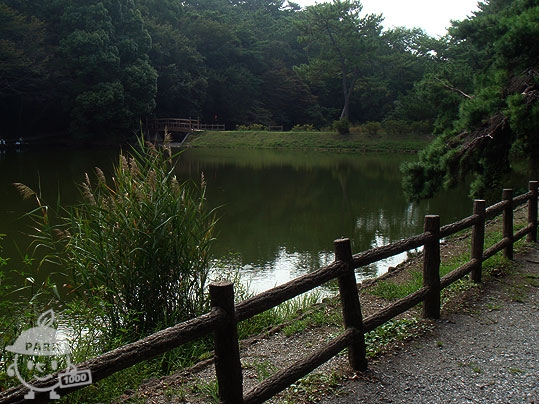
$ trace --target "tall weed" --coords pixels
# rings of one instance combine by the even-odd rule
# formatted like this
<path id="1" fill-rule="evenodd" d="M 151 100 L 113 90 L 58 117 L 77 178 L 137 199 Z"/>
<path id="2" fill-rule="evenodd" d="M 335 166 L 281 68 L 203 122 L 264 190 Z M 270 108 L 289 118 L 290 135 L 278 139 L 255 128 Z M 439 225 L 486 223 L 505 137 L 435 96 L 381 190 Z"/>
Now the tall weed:
<path id="1" fill-rule="evenodd" d="M 206 287 L 209 279 L 210 249 L 214 238 L 215 212 L 206 208 L 205 199 L 206 185 L 203 176 L 199 185 L 189 182 L 179 182 L 174 171 L 175 162 L 179 155 L 173 155 L 166 143 L 160 146 L 147 143 L 140 137 L 138 147 L 133 147 L 130 153 L 121 153 L 109 179 L 100 168 L 95 168 L 95 176 L 86 175 L 81 187 L 81 203 L 63 211 L 52 225 L 47 208 L 36 196 L 39 206 L 32 214 L 35 219 L 34 246 L 46 250 L 44 261 L 58 263 L 69 280 L 66 285 L 74 295 L 93 308 L 91 312 L 99 317 L 97 323 L 103 324 L 101 342 L 116 345 L 119 341 L 126 342 L 136 340 L 157 330 L 189 319 L 205 312 L 209 307 Z M 19 190 L 24 191 L 24 186 L 19 185 Z"/>

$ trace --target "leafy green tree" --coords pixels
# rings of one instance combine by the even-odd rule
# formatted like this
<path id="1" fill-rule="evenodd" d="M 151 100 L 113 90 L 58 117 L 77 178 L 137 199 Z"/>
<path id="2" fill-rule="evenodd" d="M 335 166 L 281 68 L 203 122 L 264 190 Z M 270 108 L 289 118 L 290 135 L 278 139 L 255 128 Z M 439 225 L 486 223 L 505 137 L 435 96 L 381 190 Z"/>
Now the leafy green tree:
<path id="1" fill-rule="evenodd" d="M 487 189 L 498 188 L 499 183 L 510 170 L 514 162 L 525 159 L 533 165 L 537 165 L 537 135 L 539 124 L 537 120 L 539 80 L 537 69 L 539 62 L 538 54 L 534 41 L 539 25 L 539 6 L 527 0 L 511 1 L 498 0 L 480 4 L 480 10 L 471 18 L 455 24 L 450 32 L 454 40 L 447 54 L 455 56 L 446 63 L 453 62 L 455 66 L 467 66 L 466 72 L 472 73 L 472 87 L 470 92 L 463 91 L 448 81 L 441 81 L 447 93 L 459 93 L 458 118 L 452 128 L 446 131 L 421 154 L 417 162 L 405 165 L 403 182 L 406 192 L 413 198 L 428 197 L 441 188 L 449 187 L 472 174 L 471 194 L 484 197 Z M 453 70 L 453 78 L 457 76 Z"/>
<path id="2" fill-rule="evenodd" d="M 56 62 L 65 94 L 65 104 L 71 115 L 71 129 L 79 136 L 95 136 L 104 131 L 116 133 L 136 126 L 141 118 L 151 113 L 155 106 L 155 98 L 157 75 L 149 63 L 147 54 L 151 45 L 151 39 L 147 31 L 143 26 L 142 17 L 131 0 L 110 0 L 105 2 L 98 1 L 68 2 L 61 16 L 59 23 L 60 40 Z"/>
<path id="3" fill-rule="evenodd" d="M 46 2 L 34 2 L 27 0 L 6 0 L 7 4 L 23 16 L 25 21 L 42 21 L 38 34 L 34 29 L 34 45 L 29 41 L 21 42 L 21 50 L 27 54 L 41 52 L 45 62 L 35 74 L 40 76 L 33 89 L 36 94 L 45 94 L 26 114 L 33 116 L 39 111 L 46 111 L 38 115 L 43 122 L 45 112 L 50 116 L 51 128 L 58 130 L 70 129 L 78 137 L 93 138 L 113 133 L 124 135 L 127 129 L 139 126 L 140 119 L 154 111 L 157 74 L 149 63 L 148 52 L 151 47 L 151 39 L 143 24 L 142 16 L 132 0 L 81 1 L 53 0 Z M 23 95 L 24 100 L 31 100 L 34 96 L 27 93 Z M 26 60 L 28 67 L 37 65 Z M 20 27 L 29 29 L 30 23 Z M 24 76 L 19 72 L 19 79 Z"/>
<path id="4" fill-rule="evenodd" d="M 182 34 L 188 38 L 192 47 L 198 50 L 203 59 L 200 68 L 204 70 L 207 86 L 207 92 L 202 107 L 201 118 L 211 122 L 215 119 L 231 128 L 239 124 L 280 124 L 291 125 L 299 120 L 304 121 L 307 117 L 305 112 L 313 102 L 313 98 L 304 84 L 299 81 L 291 67 L 301 60 L 302 50 L 297 46 L 295 28 L 292 22 L 296 17 L 297 8 L 284 6 L 282 1 L 269 1 L 244 2 L 199 1 L 186 3 L 182 20 Z M 298 94 L 289 93 L 290 90 L 299 90 Z M 292 105 L 296 100 L 301 102 Z"/>
<path id="5" fill-rule="evenodd" d="M 164 117 L 199 117 L 204 103 L 208 86 L 203 56 L 191 45 L 189 39 L 178 30 L 171 25 L 159 23 L 156 19 L 146 20 L 146 26 L 152 38 L 152 47 L 148 54 L 152 65 L 158 73 L 157 86 L 156 105 L 155 114 Z"/>
<path id="6" fill-rule="evenodd" d="M 306 8 L 303 19 L 300 23 L 300 29 L 302 33 L 299 39 L 304 45 L 309 57 L 308 63 L 298 66 L 297 70 L 300 75 L 310 81 L 333 77 L 339 77 L 341 84 L 343 103 L 340 117 L 349 120 L 351 98 L 358 82 L 373 74 L 373 56 L 380 47 L 381 25 L 382 17 L 377 15 L 368 15 L 361 18 L 362 4 L 357 0 L 334 0 L 333 2 L 317 4 Z"/>
<path id="7" fill-rule="evenodd" d="M 42 103 L 50 101 L 49 92 L 43 91 L 44 88 L 48 88 L 47 79 L 47 55 L 45 51 L 45 24 L 37 18 L 29 18 L 7 5 L 0 2 L 0 115 L 3 119 L 5 129 L 13 130 L 24 122 L 26 126 L 32 123 L 36 124 L 44 117 L 45 111 L 39 108 Z"/>

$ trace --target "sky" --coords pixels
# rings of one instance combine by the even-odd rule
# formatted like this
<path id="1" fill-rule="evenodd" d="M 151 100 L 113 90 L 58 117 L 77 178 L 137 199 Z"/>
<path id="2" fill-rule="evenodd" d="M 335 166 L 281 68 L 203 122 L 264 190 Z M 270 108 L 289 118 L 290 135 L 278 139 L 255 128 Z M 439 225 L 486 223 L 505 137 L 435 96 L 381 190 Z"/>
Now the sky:
<path id="1" fill-rule="evenodd" d="M 382 24 L 385 28 L 391 28 L 397 26 L 403 26 L 407 28 L 412 28 L 417 27 L 421 28 L 428 34 L 432 36 L 443 36 L 450 25 L 450 20 L 462 20 L 472 15 L 472 11 L 478 11 L 477 0 L 361 0 L 363 7 L 363 13 L 368 14 L 383 14 L 384 20 Z M 296 0 L 295 2 L 303 6 L 311 5 L 324 2 L 323 0 Z"/>

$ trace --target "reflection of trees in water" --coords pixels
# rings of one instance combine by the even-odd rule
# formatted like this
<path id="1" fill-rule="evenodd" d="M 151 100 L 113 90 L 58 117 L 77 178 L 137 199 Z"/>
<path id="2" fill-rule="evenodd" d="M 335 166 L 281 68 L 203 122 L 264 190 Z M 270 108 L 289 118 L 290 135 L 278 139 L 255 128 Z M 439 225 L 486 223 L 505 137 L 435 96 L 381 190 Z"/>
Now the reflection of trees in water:
<path id="1" fill-rule="evenodd" d="M 197 178 L 203 170 L 208 181 L 208 196 L 210 205 L 223 207 L 219 213 L 222 217 L 219 227 L 219 239 L 217 245 L 226 245 L 226 252 L 236 248 L 241 250 L 243 264 L 269 269 L 283 263 L 285 254 L 290 264 L 298 267 L 296 274 L 312 271 L 333 260 L 333 240 L 340 237 L 352 237 L 353 252 L 360 252 L 376 246 L 390 243 L 421 232 L 424 215 L 437 204 L 410 204 L 405 199 L 400 186 L 400 162 L 409 156 L 374 154 L 341 154 L 298 151 L 208 150 L 193 150 L 179 169 Z M 380 271 L 378 263 L 360 270 L 367 277 Z"/>

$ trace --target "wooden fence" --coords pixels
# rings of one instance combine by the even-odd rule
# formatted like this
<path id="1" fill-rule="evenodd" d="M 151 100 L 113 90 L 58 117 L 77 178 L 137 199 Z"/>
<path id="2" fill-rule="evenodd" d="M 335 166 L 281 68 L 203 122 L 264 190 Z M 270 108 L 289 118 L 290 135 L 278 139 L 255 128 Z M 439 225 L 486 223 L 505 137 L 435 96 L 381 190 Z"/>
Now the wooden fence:
<path id="1" fill-rule="evenodd" d="M 349 363 L 354 370 L 361 371 L 366 370 L 367 364 L 364 335 L 423 301 L 423 318 L 436 318 L 440 317 L 440 291 L 469 273 L 473 282 L 481 282 L 482 262 L 502 250 L 507 258 L 513 259 L 513 243 L 527 235 L 527 241 L 537 241 L 538 194 L 538 181 L 530 181 L 528 192 L 514 198 L 511 189 L 503 190 L 502 201 L 487 208 L 484 200 L 474 200 L 473 214 L 459 221 L 440 227 L 440 216 L 426 215 L 423 233 L 389 245 L 375 248 L 353 255 L 349 238 L 334 241 L 335 261 L 329 265 L 269 290 L 235 305 L 233 287 L 230 282 L 212 283 L 210 289 L 212 309 L 209 313 L 153 334 L 137 342 L 126 345 L 78 365 L 78 369 L 89 369 L 95 382 L 142 361 L 147 360 L 186 343 L 213 333 L 215 344 L 215 369 L 219 387 L 219 396 L 222 403 L 235 404 L 251 404 L 264 402 L 347 348 Z M 344 322 L 344 331 L 329 343 L 287 368 L 277 372 L 247 392 L 243 393 L 243 381 L 236 324 L 334 279 L 338 279 Z M 363 319 L 354 269 L 423 246 L 423 287 L 406 297 L 394 302 L 375 314 Z M 471 260 L 440 279 L 440 239 L 472 227 Z M 485 222 L 501 213 L 503 217 L 503 236 L 501 240 L 488 248 L 484 248 Z M 22 385 L 0 393 L 0 403 L 22 403 L 27 389 Z M 528 224 L 517 232 L 513 230 L 513 208 L 528 203 Z M 54 379 L 37 385 L 43 388 L 55 384 Z M 46 401 L 48 395 L 36 395 L 37 402 Z M 63 395 L 79 387 L 75 387 L 71 390 L 63 389 L 58 392 Z"/>

